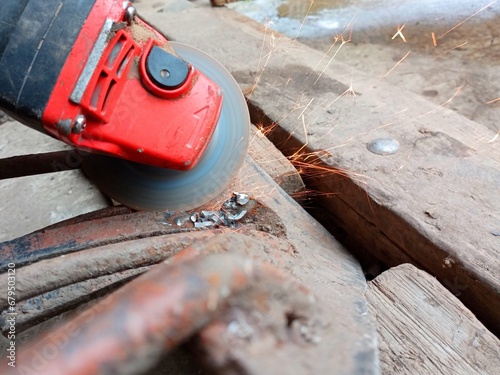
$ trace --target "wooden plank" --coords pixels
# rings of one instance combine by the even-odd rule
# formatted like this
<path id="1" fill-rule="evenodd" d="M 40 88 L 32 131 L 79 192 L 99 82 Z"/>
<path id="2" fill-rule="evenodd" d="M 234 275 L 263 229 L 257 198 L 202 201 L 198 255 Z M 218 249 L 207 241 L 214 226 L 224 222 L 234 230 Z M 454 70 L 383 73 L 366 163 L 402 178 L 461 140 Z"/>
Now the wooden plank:
<path id="1" fill-rule="evenodd" d="M 496 374 L 500 366 L 500 340 L 487 330 L 468 309 L 433 277 L 409 264 L 404 264 L 385 272 L 369 283 L 368 291 L 366 295 L 372 312 L 376 318 L 379 337 L 380 355 L 382 374 L 447 374 L 451 375 L 488 374 Z"/>
<path id="2" fill-rule="evenodd" d="M 295 167 L 291 163 L 260 130 L 252 125 L 251 138 L 248 152 L 250 156 L 255 162 L 264 171 L 288 194 L 293 196 L 303 190 L 305 186 L 299 173 Z"/>
<path id="3" fill-rule="evenodd" d="M 335 371 L 340 374 L 379 374 L 378 358 L 374 353 L 377 349 L 371 318 L 364 296 L 366 281 L 358 261 L 322 226 L 315 220 L 296 202 L 277 185 L 250 157 L 246 157 L 245 162 L 236 179 L 234 186 L 227 191 L 225 197 L 232 191 L 248 192 L 256 199 L 274 212 L 275 218 L 269 221 L 268 228 L 262 227 L 262 231 L 270 231 L 276 225 L 283 228 L 286 234 L 286 238 L 298 251 L 288 263 L 286 256 L 273 262 L 280 262 L 284 260 L 287 264 L 286 271 L 316 294 L 321 303 L 331 308 L 332 316 L 321 324 L 326 342 L 333 335 L 335 344 L 331 347 L 322 347 L 321 356 L 335 357 Z M 329 373 L 332 368 L 324 368 L 323 373 Z M 299 355 L 309 355 L 306 350 Z"/>
<path id="4" fill-rule="evenodd" d="M 260 213 L 258 218 L 250 220 L 247 226 L 253 226 L 259 231 L 277 235 L 273 238 L 281 246 L 273 245 L 271 241 L 266 241 L 276 253 L 272 255 L 263 250 L 257 254 L 245 254 L 258 258 L 267 257 L 267 262 L 281 268 L 314 293 L 321 316 L 317 323 L 319 339 L 332 344 L 300 347 L 300 356 L 307 358 L 312 355 L 318 356 L 318 365 L 323 367 L 321 373 L 328 373 L 331 369 L 331 363 L 335 363 L 334 367 L 339 374 L 378 374 L 378 363 L 376 339 L 376 332 L 369 314 L 365 296 L 366 282 L 359 263 L 317 222 L 310 216 L 263 171 L 251 158 L 247 158 L 233 185 L 217 200 L 210 204 L 217 208 L 234 190 L 249 193 L 266 208 L 266 214 Z M 150 230 L 151 225 L 160 224 L 165 220 L 163 215 L 152 213 L 135 213 L 143 219 L 141 215 L 150 215 L 150 224 L 144 226 Z M 29 329 L 19 338 L 20 343 L 24 341 L 23 337 L 31 337 L 32 333 Z M 120 233 L 129 231 L 126 223 Z M 267 352 L 280 351 L 273 346 Z M 326 357 L 330 358 L 329 363 L 319 360 Z M 245 233 L 244 228 L 238 228 L 238 232 Z M 282 251 L 284 243 L 287 247 L 288 251 Z M 18 271 L 21 278 L 23 273 L 21 267 Z M 78 263 L 85 270 L 85 264 Z M 135 228 L 134 221 L 128 220 Z M 76 236 L 82 234 L 77 230 Z"/>
<path id="5" fill-rule="evenodd" d="M 74 170 L 37 176 L 33 176 L 4 180 L 0 181 L 0 195 L 2 199 L 0 203 L 0 242 L 13 239 L 62 220 L 105 207 L 109 205 L 108 201 L 88 180 L 80 170 Z M 25 154 L 62 151 L 68 150 L 71 148 L 63 143 L 21 124 L 13 119 L 0 125 L 0 158 L 6 158 Z M 79 163 L 77 152 L 67 154 L 68 160 L 57 160 L 72 168 Z M 54 165 L 56 169 L 62 170 L 64 166 L 59 163 Z"/>
<path id="6" fill-rule="evenodd" d="M 500 272 L 500 237 L 496 235 L 500 229 L 500 180 L 499 139 L 492 131 L 441 106 L 436 106 L 418 96 L 388 85 L 379 77 L 371 77 L 252 21 L 225 8 L 196 7 L 185 1 L 175 1 L 175 9 L 170 7 L 171 1 L 165 1 L 161 14 L 145 8 L 143 15 L 171 38 L 197 47 L 223 62 L 245 90 L 251 88 L 248 96 L 253 112 L 253 123 L 275 126 L 269 136 L 280 150 L 290 157 L 299 151 L 309 163 L 310 178 L 306 181 L 309 188 L 327 193 L 320 200 L 346 234 L 346 241 L 361 252 L 369 251 L 390 266 L 411 262 L 435 275 L 467 305 L 492 330 L 500 333 L 500 282 L 497 276 Z M 397 154 L 386 156 L 375 155 L 367 150 L 367 143 L 379 137 L 388 137 L 398 140 L 401 146 Z M 203 24 L 203 39 L 196 31 Z"/>

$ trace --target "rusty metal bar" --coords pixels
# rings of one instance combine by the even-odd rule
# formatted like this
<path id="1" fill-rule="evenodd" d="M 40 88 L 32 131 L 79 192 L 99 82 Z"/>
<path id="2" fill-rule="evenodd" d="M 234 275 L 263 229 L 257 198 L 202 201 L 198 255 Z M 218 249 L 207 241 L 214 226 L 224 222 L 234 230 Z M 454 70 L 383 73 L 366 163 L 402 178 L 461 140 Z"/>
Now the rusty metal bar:
<path id="1" fill-rule="evenodd" d="M 197 256 L 197 251 L 188 248 L 172 259 L 169 264 L 161 264 L 86 311 L 52 331 L 38 338 L 34 344 L 20 351 L 18 364 L 28 371 L 33 371 L 39 374 L 57 374 L 76 375 L 141 373 L 154 365 L 163 354 L 185 341 L 228 307 L 229 301 L 241 294 L 282 289 L 284 294 L 293 291 L 296 295 L 292 313 L 299 315 L 312 306 L 314 300 L 306 290 L 269 265 L 234 254 L 212 254 Z M 215 237 L 215 243 L 226 240 L 224 236 Z M 267 298 L 264 294 L 257 302 L 263 304 Z M 211 252 L 211 242 L 205 246 Z"/>
<path id="2" fill-rule="evenodd" d="M 126 270 L 156 264 L 170 257 L 197 240 L 206 240 L 212 237 L 230 231 L 222 228 L 214 230 L 206 230 L 188 234 L 182 233 L 135 240 L 112 244 L 67 254 L 66 256 L 43 260 L 27 266 L 16 269 L 16 301 L 19 302 L 41 294 L 50 291 L 89 279 L 112 274 Z M 0 294 L 0 311 L 8 307 L 7 294 Z M 7 285 L 9 274 L 4 273 L 0 275 L 0 285 Z"/>
<path id="3" fill-rule="evenodd" d="M 141 267 L 116 273 L 112 275 L 100 277 L 69 285 L 47 293 L 42 294 L 30 299 L 16 303 L 16 309 L 17 313 L 15 323 L 16 335 L 51 318 L 76 308 L 81 305 L 95 300 L 109 294 L 134 278 L 147 271 L 150 267 Z M 11 325 L 9 319 L 10 315 L 8 310 L 4 310 L 0 315 L 0 328 L 4 336 L 8 336 Z"/>
<path id="4" fill-rule="evenodd" d="M 8 263 L 15 263 L 17 269 L 32 263 L 76 252 L 110 244 L 119 243 L 145 238 L 170 234 L 191 232 L 199 230 L 190 220 L 191 213 L 169 212 L 133 212 L 126 208 L 120 207 L 102 210 L 96 213 L 89 213 L 51 226 L 13 240 L 0 243 L 0 273 L 5 272 Z M 279 217 L 269 209 L 254 201 L 253 208 L 245 217 L 245 228 L 258 228 L 265 224 L 266 231 L 279 236 L 284 236 L 284 230 Z M 188 219 L 179 222 L 180 217 Z M 218 227 L 214 224 L 211 228 Z M 274 223 L 271 227 L 268 223 Z"/>
<path id="5" fill-rule="evenodd" d="M 81 163 L 81 156 L 73 150 L 66 151 L 61 151 L 37 154 L 31 154 L 0 159 L 0 180 L 41 174 L 52 173 L 56 172 L 76 169 L 80 167 Z"/>
<path id="6" fill-rule="evenodd" d="M 192 231 L 195 228 L 183 228 L 172 224 L 172 218 L 167 217 L 165 213 L 138 212 L 107 217 L 90 222 L 83 221 L 68 225 L 63 228 L 55 227 L 41 230 L 4 243 L 0 243 L 0 272 L 5 272 L 8 263 L 15 263 L 18 268 L 37 261 L 112 243 L 122 242 L 140 238 Z"/>
<path id="7" fill-rule="evenodd" d="M 136 211 L 124 206 L 110 206 L 102 209 L 79 215 L 57 223 L 52 224 L 44 228 L 44 230 L 50 230 L 69 226 L 84 222 L 95 221 L 111 217 L 122 215 L 131 214 Z"/>

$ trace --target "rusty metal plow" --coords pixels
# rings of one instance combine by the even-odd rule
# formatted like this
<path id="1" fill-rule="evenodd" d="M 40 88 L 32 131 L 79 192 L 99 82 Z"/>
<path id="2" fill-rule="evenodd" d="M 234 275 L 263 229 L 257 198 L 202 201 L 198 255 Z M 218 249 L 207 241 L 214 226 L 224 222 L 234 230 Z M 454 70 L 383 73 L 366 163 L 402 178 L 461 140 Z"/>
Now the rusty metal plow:
<path id="1" fill-rule="evenodd" d="M 170 351 L 187 341 L 196 354 L 196 361 L 217 374 L 314 374 L 319 357 L 304 354 L 329 343 L 321 341 L 322 317 L 325 311 L 310 292 L 295 280 L 264 260 L 266 256 L 274 258 L 271 262 L 280 264 L 280 249 L 248 236 L 234 233 L 218 234 L 201 241 L 195 242 L 126 285 L 82 311 L 73 319 L 65 321 L 37 338 L 19 353 L 18 365 L 13 373 L 38 374 L 142 374 L 152 368 Z M 321 358 L 323 368 L 329 358 Z M 158 240 L 151 238 L 144 241 Z"/>

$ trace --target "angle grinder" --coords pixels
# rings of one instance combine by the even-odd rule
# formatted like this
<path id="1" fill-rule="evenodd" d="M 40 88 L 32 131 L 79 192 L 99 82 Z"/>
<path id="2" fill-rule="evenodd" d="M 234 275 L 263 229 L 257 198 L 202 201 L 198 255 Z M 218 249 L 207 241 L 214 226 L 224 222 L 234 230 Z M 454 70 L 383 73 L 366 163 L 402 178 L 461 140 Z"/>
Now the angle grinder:
<path id="1" fill-rule="evenodd" d="M 4 0 L 0 14 L 0 108 L 23 124 L 62 141 L 82 151 L 82 167 L 91 180 L 106 194 L 124 205 L 141 210 L 181 210 L 195 208 L 209 201 L 224 190 L 242 165 L 249 141 L 249 115 L 245 100 L 238 85 L 227 70 L 212 58 L 192 47 L 168 41 L 165 36 L 139 16 L 131 2 L 119 0 Z"/>

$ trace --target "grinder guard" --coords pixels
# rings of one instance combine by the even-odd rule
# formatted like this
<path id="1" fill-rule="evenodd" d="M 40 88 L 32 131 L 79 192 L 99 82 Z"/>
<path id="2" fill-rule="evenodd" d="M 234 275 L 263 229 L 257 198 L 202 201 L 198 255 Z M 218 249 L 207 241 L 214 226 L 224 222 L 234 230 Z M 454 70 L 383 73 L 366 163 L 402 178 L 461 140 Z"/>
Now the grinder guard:
<path id="1" fill-rule="evenodd" d="M 35 0 L 5 0 L 0 17 L 0 106 L 10 115 L 35 129 L 50 135 L 80 149 L 102 153 L 153 166 L 181 170 L 191 169 L 203 154 L 214 132 L 222 107 L 222 93 L 218 86 L 192 66 L 176 56 L 165 37 L 136 15 L 131 3 L 118 0 L 64 0 L 44 2 Z"/>

